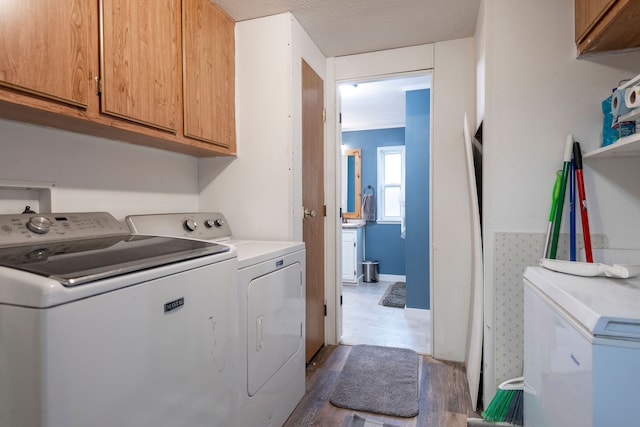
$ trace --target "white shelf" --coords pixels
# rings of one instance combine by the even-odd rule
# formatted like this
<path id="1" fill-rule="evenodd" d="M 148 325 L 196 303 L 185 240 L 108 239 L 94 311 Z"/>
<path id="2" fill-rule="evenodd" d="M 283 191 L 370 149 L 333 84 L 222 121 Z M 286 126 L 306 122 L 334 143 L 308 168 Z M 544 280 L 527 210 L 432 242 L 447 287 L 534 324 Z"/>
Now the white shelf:
<path id="1" fill-rule="evenodd" d="M 627 157 L 631 157 L 640 156 L 640 133 L 636 133 L 629 136 L 618 139 L 615 143 L 609 145 L 589 152 L 583 155 L 583 159 L 597 159 L 604 158 Z"/>

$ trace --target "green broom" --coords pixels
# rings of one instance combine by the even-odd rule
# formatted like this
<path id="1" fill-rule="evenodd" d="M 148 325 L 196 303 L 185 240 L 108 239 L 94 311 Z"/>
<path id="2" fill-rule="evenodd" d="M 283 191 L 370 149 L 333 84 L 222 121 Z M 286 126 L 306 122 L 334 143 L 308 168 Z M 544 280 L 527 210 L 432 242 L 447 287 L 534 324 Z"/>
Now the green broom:
<path id="1" fill-rule="evenodd" d="M 487 408 L 481 415 L 485 420 L 493 422 L 508 422 L 517 425 L 523 425 L 523 393 L 524 377 L 513 378 L 500 384 L 494 397 Z"/>

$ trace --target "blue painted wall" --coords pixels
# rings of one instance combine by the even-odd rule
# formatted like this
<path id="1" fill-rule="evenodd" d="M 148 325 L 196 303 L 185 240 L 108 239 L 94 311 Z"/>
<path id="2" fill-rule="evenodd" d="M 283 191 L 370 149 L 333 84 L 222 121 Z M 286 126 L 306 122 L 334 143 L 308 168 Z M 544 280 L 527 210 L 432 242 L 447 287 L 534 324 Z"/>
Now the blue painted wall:
<path id="1" fill-rule="evenodd" d="M 430 89 L 406 92 L 405 165 L 406 169 L 405 188 L 406 260 L 406 272 L 407 294 L 406 304 L 407 308 L 429 309 L 430 305 L 429 224 L 429 210 L 430 122 Z"/>
<path id="2" fill-rule="evenodd" d="M 430 309 L 429 220 L 430 114 L 430 89 L 406 92 L 406 128 L 343 132 L 343 143 L 349 149 L 360 148 L 362 153 L 362 192 L 370 185 L 375 188 L 377 184 L 377 146 L 405 145 L 406 178 L 405 183 L 405 211 L 406 239 L 400 238 L 400 224 L 386 224 L 368 223 L 365 230 L 366 259 L 371 260 L 378 260 L 381 274 L 406 275 L 407 285 L 407 295 L 406 304 L 408 308 Z"/>
<path id="3" fill-rule="evenodd" d="M 405 240 L 400 237 L 400 224 L 378 224 L 370 221 L 365 228 L 365 251 L 367 260 L 375 260 L 379 262 L 379 274 L 405 275 Z M 377 188 L 377 146 L 388 146 L 405 145 L 405 128 L 386 129 L 342 132 L 342 143 L 349 149 L 361 148 L 362 190 L 363 194 L 368 185 Z"/>

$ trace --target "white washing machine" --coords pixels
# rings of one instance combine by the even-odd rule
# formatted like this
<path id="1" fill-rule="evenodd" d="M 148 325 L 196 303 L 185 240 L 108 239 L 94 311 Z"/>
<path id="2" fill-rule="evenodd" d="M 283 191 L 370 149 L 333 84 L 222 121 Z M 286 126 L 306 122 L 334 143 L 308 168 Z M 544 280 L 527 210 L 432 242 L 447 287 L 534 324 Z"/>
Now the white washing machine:
<path id="1" fill-rule="evenodd" d="M 107 213 L 0 215 L 0 425 L 9 427 L 224 426 L 239 425 L 234 405 L 238 396 L 233 362 L 237 359 L 232 344 L 237 340 L 235 283 L 237 267 L 235 251 L 227 246 L 194 240 L 131 235 L 128 229 Z"/>
<path id="2" fill-rule="evenodd" d="M 239 404 L 239 425 L 248 427 L 281 426 L 305 394 L 305 247 L 303 242 L 233 240 L 229 225 L 221 213 L 185 213 L 178 214 L 136 215 L 127 217 L 126 222 L 132 233 L 184 237 L 231 244 L 238 252 L 238 269 L 239 335 L 239 365 L 238 386 L 241 396 Z"/>

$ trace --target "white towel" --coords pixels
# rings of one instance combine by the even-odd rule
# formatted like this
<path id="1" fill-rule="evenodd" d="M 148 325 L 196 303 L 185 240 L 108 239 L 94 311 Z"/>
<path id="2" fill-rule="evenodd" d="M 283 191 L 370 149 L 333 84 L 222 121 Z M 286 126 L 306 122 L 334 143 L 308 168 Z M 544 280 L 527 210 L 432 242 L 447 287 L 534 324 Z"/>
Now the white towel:
<path id="1" fill-rule="evenodd" d="M 375 199 L 374 194 L 364 194 L 362 198 L 361 216 L 363 220 L 368 221 L 375 221 Z"/>

